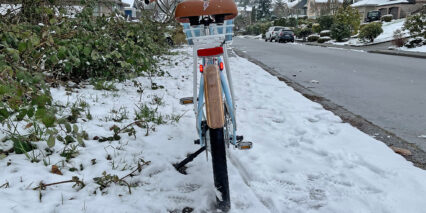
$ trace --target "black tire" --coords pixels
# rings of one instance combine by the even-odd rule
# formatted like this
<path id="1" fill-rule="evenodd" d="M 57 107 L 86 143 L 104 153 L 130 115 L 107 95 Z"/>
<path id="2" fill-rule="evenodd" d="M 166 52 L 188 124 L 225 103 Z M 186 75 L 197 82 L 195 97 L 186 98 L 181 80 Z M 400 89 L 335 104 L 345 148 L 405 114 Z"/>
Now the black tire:
<path id="1" fill-rule="evenodd" d="M 230 197 L 228 175 L 227 169 L 226 154 L 224 136 L 224 131 L 222 127 L 217 129 L 209 129 L 210 135 L 210 140 L 212 161 L 213 169 L 214 183 L 217 190 L 222 196 L 222 200 L 216 197 L 217 203 L 217 208 L 224 212 L 228 212 L 230 209 Z"/>

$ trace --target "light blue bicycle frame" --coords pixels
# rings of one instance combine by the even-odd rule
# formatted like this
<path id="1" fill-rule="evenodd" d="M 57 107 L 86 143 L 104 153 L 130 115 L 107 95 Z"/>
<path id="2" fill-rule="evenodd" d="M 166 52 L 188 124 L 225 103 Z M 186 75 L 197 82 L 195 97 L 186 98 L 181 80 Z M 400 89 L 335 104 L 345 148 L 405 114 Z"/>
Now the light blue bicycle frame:
<path id="1" fill-rule="evenodd" d="M 223 56 L 225 64 L 225 70 L 220 71 L 220 77 L 223 96 L 225 97 L 226 108 L 232 123 L 233 128 L 229 139 L 225 139 L 225 141 L 229 141 L 231 144 L 236 145 L 236 124 L 235 109 L 232 86 L 232 80 L 229 66 L 227 58 L 227 49 L 225 43 L 224 48 L 224 54 Z M 201 123 L 202 123 L 204 117 L 204 106 L 205 102 L 204 97 L 204 78 L 203 74 L 201 74 L 199 86 L 198 97 L 196 91 L 198 86 L 194 83 L 194 104 L 194 108 L 197 119 L 196 125 L 200 139 L 201 146 L 205 146 L 204 140 L 203 140 Z M 219 66 L 218 64 L 222 61 L 222 57 L 205 57 L 201 60 L 204 68 L 208 65 L 215 64 L 215 66 Z M 197 65 L 196 61 L 199 62 L 195 56 L 194 65 L 194 82 L 197 82 Z M 226 71 L 226 77 L 224 72 Z M 229 132 L 229 129 L 225 130 Z M 196 54 L 196 51 L 193 52 Z"/>
<path id="2" fill-rule="evenodd" d="M 231 121 L 233 127 L 231 133 L 227 126 L 226 130 L 231 138 L 224 139 L 234 145 L 237 145 L 236 136 L 236 131 L 237 127 L 236 122 L 236 114 L 235 112 L 236 108 L 234 96 L 234 92 L 232 82 L 232 77 L 230 67 L 228 61 L 227 46 L 227 42 L 231 41 L 232 39 L 233 20 L 226 20 L 223 26 L 216 27 L 212 32 L 225 35 L 225 41 L 222 46 L 223 46 L 224 52 L 222 56 L 203 57 L 202 62 L 203 68 L 214 63 L 216 67 L 223 60 L 225 66 L 224 70 L 220 71 L 220 76 L 222 92 L 222 97 L 225 97 L 226 111 Z M 188 43 L 193 46 L 193 96 L 194 110 L 196 117 L 196 125 L 200 140 L 201 147 L 206 145 L 203 139 L 201 123 L 206 119 L 204 113 L 204 106 L 205 102 L 204 97 L 204 77 L 202 73 L 201 75 L 198 89 L 198 67 L 197 46 L 193 40 L 196 37 L 205 36 L 209 36 L 210 34 L 211 27 L 197 26 L 189 26 L 189 23 L 183 25 L 185 34 L 186 34 Z M 224 72 L 226 72 L 226 77 L 224 73 Z"/>

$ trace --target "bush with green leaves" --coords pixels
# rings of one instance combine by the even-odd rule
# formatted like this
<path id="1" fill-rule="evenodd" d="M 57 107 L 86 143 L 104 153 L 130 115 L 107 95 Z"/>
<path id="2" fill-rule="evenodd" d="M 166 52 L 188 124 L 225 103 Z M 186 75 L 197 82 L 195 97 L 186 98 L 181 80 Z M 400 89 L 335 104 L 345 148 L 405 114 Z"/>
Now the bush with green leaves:
<path id="1" fill-rule="evenodd" d="M 311 28 L 305 27 L 306 28 L 302 28 L 299 33 L 298 37 L 303 38 L 305 40 L 307 36 L 311 35 L 312 33 L 312 32 Z"/>
<path id="2" fill-rule="evenodd" d="M 386 14 L 388 15 L 384 15 L 380 18 L 381 20 L 382 21 L 387 22 L 391 22 L 393 18 L 393 15 L 391 14 Z"/>
<path id="3" fill-rule="evenodd" d="M 334 24 L 338 24 L 337 23 L 346 25 L 350 27 L 350 31 L 352 35 L 353 35 L 357 34 L 360 26 L 360 15 L 357 9 L 355 8 L 349 7 L 343 8 L 345 7 L 340 7 L 342 8 L 339 8 L 334 16 Z"/>
<path id="4" fill-rule="evenodd" d="M 18 14 L 7 13 L 0 16 L 0 100 L 0 124 L 7 127 L 1 129 L 14 144 L 14 152 L 19 153 L 25 153 L 34 148 L 31 142 L 43 140 L 47 140 L 49 147 L 53 144 L 56 136 L 55 126 L 72 122 L 57 118 L 58 107 L 53 105 L 49 87 L 57 85 L 62 81 L 71 80 L 78 82 L 88 79 L 115 80 L 120 80 L 139 75 L 155 76 L 164 74 L 156 70 L 157 56 L 168 51 L 163 36 L 164 25 L 144 20 L 137 22 L 128 22 L 118 15 L 94 17 L 92 7 L 86 7 L 72 19 L 59 8 L 43 5 L 38 8 L 31 8 L 38 14 Z M 68 137 L 69 142 L 73 136 L 79 142 L 83 136 L 79 133 Z M 25 126 L 25 132 L 21 132 L 17 124 Z M 22 18 L 28 16 L 33 18 Z"/>
<path id="5" fill-rule="evenodd" d="M 307 38 L 309 42 L 313 42 L 317 41 L 320 37 L 319 35 L 315 34 L 313 35 L 311 35 L 307 37 Z"/>
<path id="6" fill-rule="evenodd" d="M 312 26 L 312 31 L 315 33 L 320 33 L 321 29 L 321 28 L 320 24 L 316 23 L 315 22 Z"/>
<path id="7" fill-rule="evenodd" d="M 350 37 L 351 35 L 351 30 L 349 26 L 345 24 L 338 22 L 334 24 L 333 25 L 330 31 L 331 38 L 335 39 L 336 41 L 341 42 Z"/>
<path id="8" fill-rule="evenodd" d="M 324 30 L 320 32 L 320 35 L 321 37 L 330 36 L 330 30 Z"/>
<path id="9" fill-rule="evenodd" d="M 360 32 L 358 38 L 364 41 L 369 40 L 367 41 L 373 42 L 375 38 L 377 38 L 383 31 L 381 22 L 372 22 L 374 23 L 370 23 L 364 26 Z"/>
<path id="10" fill-rule="evenodd" d="M 276 26 L 287 26 L 287 19 L 285 18 L 281 18 L 274 20 L 274 21 L 273 25 Z"/>
<path id="11" fill-rule="evenodd" d="M 319 43 L 323 43 L 327 41 L 330 41 L 331 39 L 331 38 L 327 36 L 325 37 L 321 37 L 316 41 Z"/>
<path id="12" fill-rule="evenodd" d="M 320 26 L 320 31 L 325 30 L 330 30 L 332 25 L 333 25 L 334 20 L 332 16 L 319 16 L 321 17 L 317 18 L 318 23 Z"/>
<path id="13" fill-rule="evenodd" d="M 10 69 L 14 71 L 21 70 L 40 73 L 47 72 L 55 78 L 62 80 L 72 80 L 79 81 L 90 78 L 103 78 L 109 80 L 114 79 L 123 80 L 128 77 L 154 71 L 156 62 L 155 56 L 163 52 L 166 47 L 162 37 L 162 27 L 149 21 L 129 22 L 119 16 L 103 17 L 94 17 L 91 7 L 87 7 L 73 19 L 64 15 L 52 16 L 48 22 L 35 25 L 28 23 L 20 23 L 3 19 L 0 23 L 0 35 L 1 41 L 0 58 L 4 59 L 0 66 L 0 72 Z"/>
<path id="14" fill-rule="evenodd" d="M 268 29 L 272 26 L 272 23 L 270 22 L 258 22 L 256 23 L 251 25 L 246 28 L 246 30 L 245 34 L 254 35 L 256 35 L 265 34 Z"/>
<path id="15" fill-rule="evenodd" d="M 404 29 L 409 30 L 411 35 L 414 36 L 420 36 L 426 39 L 426 12 L 421 13 L 417 14 L 407 17 L 407 18 L 404 24 Z"/>
<path id="16" fill-rule="evenodd" d="M 408 48 L 412 48 L 419 47 L 423 45 L 426 45 L 426 39 L 425 39 L 422 37 L 413 37 L 415 38 L 411 38 L 403 45 Z"/>
<path id="17" fill-rule="evenodd" d="M 290 27 L 297 27 L 298 23 L 298 20 L 296 18 L 292 17 L 291 16 L 288 20 L 287 26 Z"/>

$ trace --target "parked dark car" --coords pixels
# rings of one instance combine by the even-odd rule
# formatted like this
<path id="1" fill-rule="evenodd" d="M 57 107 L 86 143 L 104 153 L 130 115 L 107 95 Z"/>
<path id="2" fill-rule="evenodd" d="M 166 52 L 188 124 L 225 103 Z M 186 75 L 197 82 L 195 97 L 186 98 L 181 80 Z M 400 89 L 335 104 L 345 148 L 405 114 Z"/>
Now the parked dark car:
<path id="1" fill-rule="evenodd" d="M 280 29 L 276 35 L 276 37 L 275 41 L 280 43 L 283 42 L 294 42 L 294 32 L 292 30 L 288 29 Z"/>
<path id="2" fill-rule="evenodd" d="M 381 19 L 381 12 L 379 11 L 370 11 L 367 13 L 367 17 L 365 18 L 365 22 L 370 22 L 377 21 Z"/>

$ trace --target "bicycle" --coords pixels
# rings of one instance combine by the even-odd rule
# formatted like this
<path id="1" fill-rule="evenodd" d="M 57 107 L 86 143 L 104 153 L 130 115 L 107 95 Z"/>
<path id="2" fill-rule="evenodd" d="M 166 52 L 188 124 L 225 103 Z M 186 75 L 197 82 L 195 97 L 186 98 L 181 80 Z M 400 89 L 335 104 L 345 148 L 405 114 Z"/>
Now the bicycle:
<path id="1" fill-rule="evenodd" d="M 176 170 L 181 171 L 184 166 L 205 150 L 209 150 L 211 154 L 212 159 L 214 182 L 217 191 L 216 195 L 217 207 L 226 213 L 231 208 L 226 156 L 226 148 L 232 145 L 238 149 L 243 150 L 252 148 L 252 142 L 243 142 L 243 136 L 237 136 L 236 114 L 235 95 L 233 88 L 231 71 L 229 65 L 227 49 L 227 45 L 232 41 L 233 18 L 237 16 L 237 8 L 233 0 L 186 0 L 177 5 L 175 13 L 175 17 L 178 22 L 182 23 L 188 44 L 193 47 L 193 97 L 183 98 L 180 101 L 181 104 L 193 104 L 196 118 L 196 126 L 199 137 L 194 143 L 201 145 L 201 148 L 181 162 L 175 165 Z M 198 87 L 198 73 L 200 73 L 199 88 Z M 201 63 L 198 67 L 198 59 L 201 58 Z"/>

